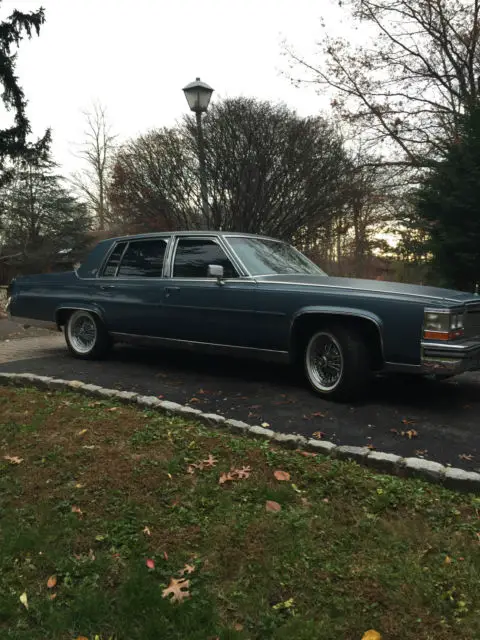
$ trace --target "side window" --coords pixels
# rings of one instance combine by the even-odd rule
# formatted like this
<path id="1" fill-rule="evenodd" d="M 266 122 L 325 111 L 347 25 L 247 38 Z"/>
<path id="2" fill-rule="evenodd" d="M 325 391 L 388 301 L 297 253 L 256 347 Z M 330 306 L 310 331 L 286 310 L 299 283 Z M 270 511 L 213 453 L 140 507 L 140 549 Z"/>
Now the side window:
<path id="1" fill-rule="evenodd" d="M 207 239 L 181 238 L 178 242 L 174 260 L 173 277 L 188 278 L 204 278 L 208 277 L 208 265 L 223 265 L 225 278 L 236 278 L 237 274 L 234 267 L 228 258 L 221 246 L 215 242 Z"/>
<path id="2" fill-rule="evenodd" d="M 122 242 L 117 244 L 111 254 L 105 267 L 103 272 L 103 276 L 107 277 L 111 277 L 115 276 L 116 272 L 118 266 L 127 242 Z"/>
<path id="3" fill-rule="evenodd" d="M 118 274 L 119 277 L 161 277 L 162 273 L 167 244 L 166 239 L 158 239 L 154 240 L 131 241 L 122 260 Z"/>

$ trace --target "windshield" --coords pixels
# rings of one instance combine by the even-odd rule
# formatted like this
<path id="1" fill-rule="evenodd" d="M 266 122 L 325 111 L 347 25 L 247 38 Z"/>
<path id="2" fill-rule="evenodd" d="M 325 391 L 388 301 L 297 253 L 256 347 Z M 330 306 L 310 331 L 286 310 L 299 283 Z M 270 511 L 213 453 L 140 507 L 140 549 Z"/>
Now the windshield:
<path id="1" fill-rule="evenodd" d="M 295 274 L 326 275 L 323 271 L 301 253 L 286 243 L 273 240 L 231 236 L 226 239 L 252 276 L 288 274 Z"/>

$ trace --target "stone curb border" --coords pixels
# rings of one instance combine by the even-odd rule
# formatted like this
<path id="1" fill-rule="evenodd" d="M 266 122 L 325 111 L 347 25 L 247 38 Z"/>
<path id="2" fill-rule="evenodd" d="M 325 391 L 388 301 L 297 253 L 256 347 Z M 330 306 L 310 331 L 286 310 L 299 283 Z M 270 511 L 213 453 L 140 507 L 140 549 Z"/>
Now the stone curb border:
<path id="1" fill-rule="evenodd" d="M 372 451 L 366 447 L 348 446 L 338 446 L 328 441 L 309 439 L 299 435 L 281 433 L 259 426 L 252 426 L 234 419 L 227 419 L 223 416 L 204 412 L 178 403 L 162 400 L 154 396 L 145 396 L 132 392 L 109 389 L 75 380 L 66 380 L 26 373 L 0 373 L 0 385 L 5 386 L 12 384 L 19 386 L 30 385 L 40 389 L 77 391 L 85 395 L 118 401 L 127 404 L 136 404 L 141 407 L 194 419 L 211 427 L 222 427 L 233 433 L 271 441 L 285 448 L 300 449 L 344 460 L 351 460 L 380 472 L 405 477 L 413 477 L 443 485 L 450 489 L 469 492 L 480 493 L 480 474 L 458 468 L 446 467 L 439 463 L 413 457 L 403 458 L 395 454 Z"/>

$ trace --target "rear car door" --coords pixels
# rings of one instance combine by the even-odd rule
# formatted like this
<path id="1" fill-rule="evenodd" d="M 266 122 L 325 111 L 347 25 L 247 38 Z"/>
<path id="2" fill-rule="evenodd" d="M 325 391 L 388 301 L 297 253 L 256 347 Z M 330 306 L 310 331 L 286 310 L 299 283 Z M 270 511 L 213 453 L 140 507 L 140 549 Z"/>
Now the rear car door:
<path id="1" fill-rule="evenodd" d="M 221 345 L 244 346 L 248 347 L 255 346 L 256 319 L 257 315 L 255 310 L 258 287 L 253 279 L 242 277 L 234 262 L 218 236 L 178 236 L 175 240 L 168 276 L 164 281 L 164 307 L 167 324 L 165 338 Z M 208 276 L 208 265 L 221 265 L 224 270 L 224 280 L 220 282 Z"/>
<path id="2" fill-rule="evenodd" d="M 162 335 L 162 326 L 165 322 L 163 303 L 164 297 L 163 272 L 169 237 L 156 237 L 121 242 L 113 249 L 102 273 L 97 280 L 98 292 L 110 331 L 116 333 L 145 336 L 155 336 Z"/>

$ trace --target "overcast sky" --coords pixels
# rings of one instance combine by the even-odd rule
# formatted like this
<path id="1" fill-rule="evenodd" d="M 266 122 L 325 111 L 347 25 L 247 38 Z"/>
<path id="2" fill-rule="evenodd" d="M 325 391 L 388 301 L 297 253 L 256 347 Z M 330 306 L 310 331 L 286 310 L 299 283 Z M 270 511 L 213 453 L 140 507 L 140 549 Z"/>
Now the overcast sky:
<path id="1" fill-rule="evenodd" d="M 294 88 L 280 72 L 288 67 L 282 53 L 282 40 L 286 39 L 307 54 L 315 50 L 315 42 L 320 35 L 319 17 L 326 14 L 333 31 L 342 32 L 339 9 L 332 0 L 37 0 L 3 0 L 1 18 L 17 8 L 28 12 L 44 5 L 47 20 L 39 36 L 20 45 L 17 70 L 29 103 L 29 113 L 35 134 L 40 135 L 49 125 L 53 131 L 53 153 L 67 174 L 79 163 L 71 153 L 82 140 L 83 122 L 82 112 L 96 99 L 106 106 L 114 130 L 124 139 L 155 126 L 170 125 L 188 109 L 181 88 L 198 76 L 216 89 L 214 97 L 244 95 L 284 102 L 304 115 L 316 114 L 328 105 L 328 99 L 317 96 L 312 90 Z"/>

